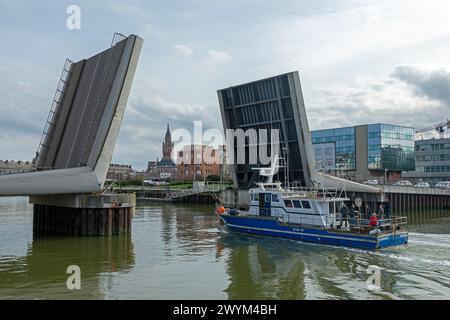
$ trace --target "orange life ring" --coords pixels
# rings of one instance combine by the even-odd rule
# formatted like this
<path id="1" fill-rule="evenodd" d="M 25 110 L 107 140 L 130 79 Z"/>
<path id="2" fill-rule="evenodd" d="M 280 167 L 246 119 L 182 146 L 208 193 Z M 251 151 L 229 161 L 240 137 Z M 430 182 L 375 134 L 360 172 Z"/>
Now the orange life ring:
<path id="1" fill-rule="evenodd" d="M 223 206 L 219 206 L 216 211 L 219 215 L 221 215 L 225 213 L 225 208 Z"/>

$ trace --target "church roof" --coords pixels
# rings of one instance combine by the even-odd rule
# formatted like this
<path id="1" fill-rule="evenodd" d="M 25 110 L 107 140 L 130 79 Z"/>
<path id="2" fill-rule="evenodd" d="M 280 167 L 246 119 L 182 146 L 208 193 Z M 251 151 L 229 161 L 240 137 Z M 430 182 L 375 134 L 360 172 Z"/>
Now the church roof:
<path id="1" fill-rule="evenodd" d="M 174 160 L 167 160 L 163 159 L 157 163 L 157 167 L 176 167 L 176 164 L 172 161 Z"/>

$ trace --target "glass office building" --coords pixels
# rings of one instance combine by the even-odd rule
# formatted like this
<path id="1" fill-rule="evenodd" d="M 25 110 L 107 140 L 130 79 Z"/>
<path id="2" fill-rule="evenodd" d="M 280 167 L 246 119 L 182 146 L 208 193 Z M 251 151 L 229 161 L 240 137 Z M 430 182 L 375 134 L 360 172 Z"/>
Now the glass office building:
<path id="1" fill-rule="evenodd" d="M 375 124 L 373 125 L 368 125 L 368 170 L 375 170 L 409 171 L 415 171 L 415 155 L 414 150 L 415 146 L 414 139 L 414 129 L 412 128 L 383 124 Z"/>
<path id="2" fill-rule="evenodd" d="M 311 135 L 314 146 L 318 154 L 324 144 L 331 143 L 335 143 L 335 170 L 354 171 L 361 175 L 370 175 L 371 171 L 415 171 L 414 146 L 414 128 L 383 124 L 374 124 L 368 125 L 313 131 Z"/>
<path id="3" fill-rule="evenodd" d="M 328 129 L 324 130 L 314 131 L 311 134 L 313 143 L 316 153 L 320 153 L 322 146 L 331 143 L 335 143 L 335 168 L 333 169 L 351 171 L 356 170 L 356 138 L 355 127 L 345 127 L 347 128 Z M 321 157 L 316 157 L 317 161 Z"/>

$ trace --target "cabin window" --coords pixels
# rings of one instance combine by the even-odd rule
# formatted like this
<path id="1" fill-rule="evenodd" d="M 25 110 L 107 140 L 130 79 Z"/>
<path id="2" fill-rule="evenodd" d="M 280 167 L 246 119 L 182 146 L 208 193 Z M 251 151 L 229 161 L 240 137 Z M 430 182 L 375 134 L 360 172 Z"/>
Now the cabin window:
<path id="1" fill-rule="evenodd" d="M 302 201 L 302 204 L 303 208 L 307 209 L 311 209 L 311 205 L 309 201 Z"/>
<path id="2" fill-rule="evenodd" d="M 271 194 L 266 194 L 265 197 L 265 201 L 266 203 L 270 203 L 271 201 Z"/>
<path id="3" fill-rule="evenodd" d="M 301 202 L 298 200 L 293 200 L 293 204 L 295 208 L 302 208 Z"/>
<path id="4" fill-rule="evenodd" d="M 279 202 L 279 198 L 278 195 L 274 195 L 276 194 L 272 195 L 272 202 Z"/>
<path id="5" fill-rule="evenodd" d="M 335 207 L 335 203 L 334 202 L 330 202 L 329 205 L 329 213 L 332 214 L 336 213 Z"/>
<path id="6" fill-rule="evenodd" d="M 285 207 L 289 208 L 293 208 L 293 205 L 291 200 L 284 200 L 285 206 Z"/>

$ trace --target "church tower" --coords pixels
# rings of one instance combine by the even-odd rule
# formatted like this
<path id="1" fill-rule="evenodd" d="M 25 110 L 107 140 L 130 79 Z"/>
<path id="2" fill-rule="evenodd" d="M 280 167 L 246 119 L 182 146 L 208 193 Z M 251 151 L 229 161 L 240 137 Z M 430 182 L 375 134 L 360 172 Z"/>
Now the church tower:
<path id="1" fill-rule="evenodd" d="M 163 160 L 168 161 L 172 161 L 172 152 L 174 147 L 174 143 L 172 143 L 171 134 L 169 124 L 167 126 L 167 131 L 165 137 L 165 141 L 164 141 L 162 146 Z"/>

